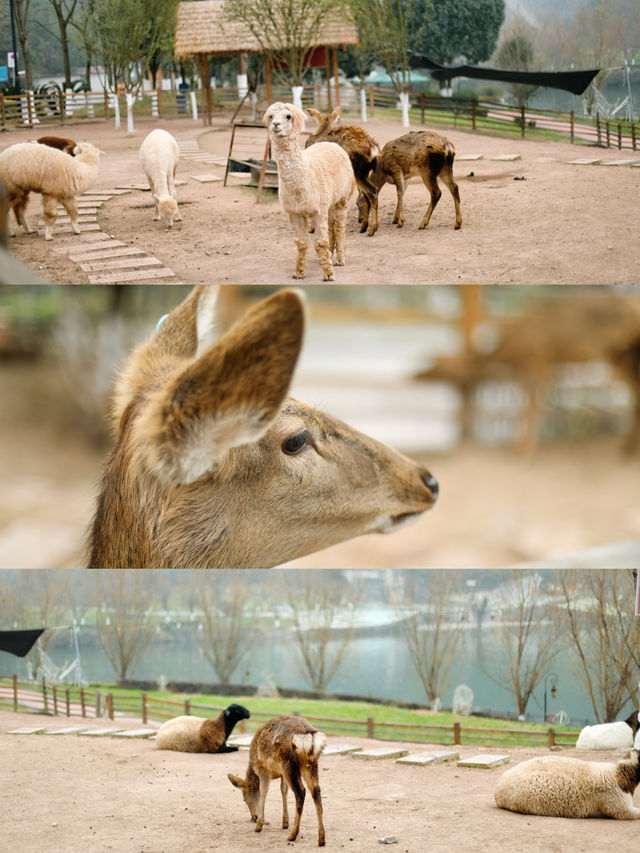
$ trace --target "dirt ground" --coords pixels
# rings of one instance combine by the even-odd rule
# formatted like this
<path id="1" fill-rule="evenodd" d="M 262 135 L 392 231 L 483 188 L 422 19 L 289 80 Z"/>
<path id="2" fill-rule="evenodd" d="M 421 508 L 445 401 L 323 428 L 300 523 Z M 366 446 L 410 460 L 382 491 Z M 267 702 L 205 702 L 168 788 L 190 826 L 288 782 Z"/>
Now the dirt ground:
<path id="1" fill-rule="evenodd" d="M 71 850 L 98 853 L 109 850 L 130 853 L 189 853 L 317 849 L 316 818 L 312 800 L 307 796 L 298 841 L 289 844 L 280 825 L 279 783 L 271 784 L 265 815 L 270 822 L 258 837 L 239 792 L 227 781 L 228 772 L 243 776 L 247 761 L 247 751 L 214 756 L 159 751 L 152 741 L 77 736 L 13 735 L 8 731 L 24 726 L 60 729 L 81 724 L 87 728 L 102 728 L 110 721 L 66 719 L 3 711 L 0 715 L 0 747 L 3 757 L 0 772 L 3 794 L 3 849 L 24 853 L 66 853 Z M 383 849 L 381 839 L 392 836 L 398 840 L 390 849 L 407 853 L 496 853 L 556 853 L 568 849 L 580 853 L 614 849 L 620 853 L 636 853 L 638 827 L 632 822 L 601 819 L 578 820 L 519 815 L 496 808 L 492 790 L 504 769 L 459 768 L 455 762 L 427 767 L 397 765 L 393 760 L 365 761 L 348 756 L 324 756 L 319 765 L 328 848 L 357 852 Z M 462 745 L 459 750 L 461 760 L 480 753 L 509 754 L 509 767 L 527 758 L 549 753 L 549 749 L 484 749 Z M 579 750 L 579 757 L 589 760 L 619 760 L 625 753 Z M 368 747 L 385 745 L 380 742 L 351 737 L 328 739 Z M 140 721 L 116 720 L 118 727 L 139 728 Z M 405 744 L 412 752 L 427 751 L 428 745 Z"/>
<path id="2" fill-rule="evenodd" d="M 447 188 L 427 230 L 416 229 L 427 203 L 424 185 L 413 178 L 405 197 L 406 225 L 401 229 L 391 225 L 396 191 L 389 185 L 380 192 L 380 229 L 373 238 L 359 234 L 355 204 L 351 205 L 347 229 L 347 266 L 336 269 L 336 284 L 486 283 L 491 284 L 548 284 L 637 283 L 640 264 L 640 222 L 637 215 L 640 169 L 625 165 L 573 165 L 570 160 L 598 156 L 605 164 L 640 157 L 638 153 L 489 136 L 446 129 L 457 150 L 455 176 L 460 185 L 463 227 L 455 232 L 453 204 Z M 184 219 L 168 233 L 161 223 L 152 221 L 150 193 L 134 190 L 106 201 L 96 215 L 101 229 L 124 243 L 139 247 L 176 272 L 175 282 L 198 283 L 281 284 L 291 279 L 296 251 L 287 217 L 280 211 L 274 191 L 266 191 L 261 204 L 255 204 L 256 190 L 238 184 L 222 187 L 222 181 L 202 184 L 193 177 L 206 174 L 224 175 L 224 167 L 183 157 L 178 169 L 178 198 Z M 105 150 L 95 188 L 145 183 L 137 158 L 140 143 L 157 121 L 139 119 L 132 135 L 105 122 L 47 128 L 49 132 L 91 141 Z M 40 237 L 20 232 L 11 242 L 12 253 L 53 283 L 86 283 L 89 275 Z M 176 137 L 197 139 L 201 151 L 226 157 L 230 139 L 228 117 L 217 117 L 211 130 L 188 118 L 164 122 Z M 381 144 L 404 133 L 399 122 L 374 118 L 366 125 Z M 6 132 L 0 139 L 0 148 L 35 137 L 35 130 Z M 321 283 L 321 271 L 311 247 L 305 282 Z M 30 203 L 31 218 L 37 222 L 41 203 L 36 195 Z M 494 159 L 517 154 L 516 160 Z"/>

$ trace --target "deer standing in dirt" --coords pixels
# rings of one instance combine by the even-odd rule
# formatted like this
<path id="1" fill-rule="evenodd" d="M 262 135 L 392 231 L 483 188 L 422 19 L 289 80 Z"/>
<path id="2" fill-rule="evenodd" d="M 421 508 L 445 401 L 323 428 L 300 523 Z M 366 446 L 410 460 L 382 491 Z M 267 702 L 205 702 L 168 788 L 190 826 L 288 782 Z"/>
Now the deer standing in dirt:
<path id="1" fill-rule="evenodd" d="M 270 567 L 361 534 L 393 531 L 434 506 L 439 486 L 429 472 L 406 457 L 315 408 L 287 396 L 303 339 L 304 299 L 295 291 L 281 290 L 254 306 L 237 324 L 216 340 L 213 330 L 217 287 L 200 285 L 171 313 L 149 340 L 132 353 L 117 383 L 113 411 L 117 442 L 106 465 L 90 538 L 91 567 Z"/>
<path id="2" fill-rule="evenodd" d="M 318 762 L 326 741 L 326 736 L 311 726 L 305 719 L 298 716 L 283 716 L 268 721 L 255 732 L 250 746 L 249 763 L 244 780 L 233 774 L 227 774 L 231 783 L 242 791 L 244 800 L 256 825 L 255 831 L 259 833 L 263 829 L 265 803 L 269 785 L 272 779 L 280 778 L 283 807 L 282 827 L 286 830 L 289 826 L 287 802 L 287 792 L 290 787 L 295 795 L 296 813 L 294 825 L 287 841 L 297 840 L 306 792 L 303 780 L 311 794 L 316 808 L 318 824 L 318 846 L 325 846 L 325 834 L 321 793 L 318 775 Z"/>
<path id="3" fill-rule="evenodd" d="M 439 380 L 449 381 L 458 386 L 463 396 L 463 435 L 470 436 L 473 415 L 472 400 L 475 389 L 484 381 L 518 381 L 527 393 L 528 401 L 523 417 L 519 447 L 523 450 L 532 450 L 536 443 L 545 390 L 552 384 L 558 364 L 598 360 L 608 363 L 618 377 L 627 383 L 633 397 L 632 424 L 625 443 L 626 451 L 631 452 L 637 447 L 640 436 L 640 297 L 609 291 L 592 294 L 580 293 L 538 305 L 502 329 L 501 339 L 493 351 L 486 353 L 467 353 L 439 358 L 432 367 L 416 374 L 414 378 L 422 381 Z"/>

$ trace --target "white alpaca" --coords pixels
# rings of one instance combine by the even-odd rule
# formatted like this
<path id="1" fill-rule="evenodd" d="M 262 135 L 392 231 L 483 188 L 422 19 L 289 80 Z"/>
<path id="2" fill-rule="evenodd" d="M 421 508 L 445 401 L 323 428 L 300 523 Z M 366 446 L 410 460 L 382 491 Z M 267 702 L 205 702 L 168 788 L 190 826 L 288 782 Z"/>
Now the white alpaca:
<path id="1" fill-rule="evenodd" d="M 11 146 L 0 153 L 0 180 L 6 183 L 9 208 L 13 210 L 17 221 L 29 234 L 34 232 L 26 220 L 25 212 L 30 192 L 42 193 L 43 213 L 45 224 L 45 240 L 52 240 L 52 229 L 57 217 L 57 203 L 61 204 L 70 216 L 73 233 L 80 234 L 76 198 L 91 187 L 96 179 L 100 155 L 100 150 L 87 142 L 77 143 L 74 156 L 46 145 L 27 143 L 19 143 Z M 12 237 L 15 233 L 9 220 L 9 232 Z"/>
<path id="2" fill-rule="evenodd" d="M 155 202 L 154 220 L 162 220 L 168 228 L 172 227 L 174 219 L 181 222 L 181 217 L 175 197 L 176 193 L 174 180 L 179 157 L 179 146 L 173 136 L 165 130 L 155 129 L 149 133 L 142 143 L 139 152 L 139 162 L 147 177 Z"/>
<path id="3" fill-rule="evenodd" d="M 290 219 L 298 252 L 294 278 L 304 278 L 309 227 L 314 233 L 314 245 L 326 281 L 334 281 L 332 254 L 336 252 L 336 265 L 341 266 L 345 263 L 345 239 L 347 204 L 355 189 L 355 179 L 349 156 L 340 146 L 330 142 L 318 143 L 305 150 L 300 149 L 297 138 L 304 125 L 304 114 L 291 104 L 276 102 L 265 112 L 264 121 L 270 133 L 272 154 L 278 165 L 279 195 L 280 203 Z"/>

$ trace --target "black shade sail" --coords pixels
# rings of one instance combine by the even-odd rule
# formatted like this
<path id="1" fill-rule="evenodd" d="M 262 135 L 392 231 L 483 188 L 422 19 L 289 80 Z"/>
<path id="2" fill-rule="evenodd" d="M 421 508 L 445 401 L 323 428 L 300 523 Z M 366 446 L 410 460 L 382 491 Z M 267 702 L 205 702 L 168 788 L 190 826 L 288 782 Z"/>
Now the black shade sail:
<path id="1" fill-rule="evenodd" d="M 28 653 L 46 628 L 32 630 L 16 630 L 0 631 L 0 651 L 5 651 L 16 656 L 23 657 Z"/>
<path id="2" fill-rule="evenodd" d="M 448 80 L 458 76 L 488 80 L 493 80 L 562 89 L 577 95 L 582 94 L 601 69 L 560 72 L 522 72 L 467 65 L 449 66 L 441 65 L 420 54 L 413 54 L 408 61 L 412 69 L 428 71 L 431 76 L 438 80 Z"/>

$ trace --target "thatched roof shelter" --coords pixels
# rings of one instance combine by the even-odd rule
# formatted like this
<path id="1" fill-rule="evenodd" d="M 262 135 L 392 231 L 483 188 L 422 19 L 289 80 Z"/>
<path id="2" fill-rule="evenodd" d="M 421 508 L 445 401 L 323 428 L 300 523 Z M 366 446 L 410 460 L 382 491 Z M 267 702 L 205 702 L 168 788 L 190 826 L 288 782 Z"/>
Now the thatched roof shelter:
<path id="1" fill-rule="evenodd" d="M 211 104 L 207 68 L 209 56 L 218 56 L 227 54 L 262 53 L 262 48 L 246 26 L 240 22 L 230 22 L 225 18 L 223 10 L 224 0 L 198 0 L 198 2 L 182 2 L 178 4 L 175 35 L 174 51 L 177 58 L 196 57 L 199 63 L 201 81 L 207 100 L 206 111 L 210 121 Z M 354 23 L 344 19 L 328 20 L 321 25 L 317 38 L 308 46 L 312 48 L 326 48 L 327 75 L 329 71 L 329 50 L 333 55 L 333 67 L 336 90 L 336 104 L 339 100 L 337 77 L 337 49 L 342 46 L 358 43 L 358 34 Z M 271 100 L 271 81 L 269 57 L 266 57 L 266 97 Z M 280 45 L 272 45 L 275 51 Z"/>

